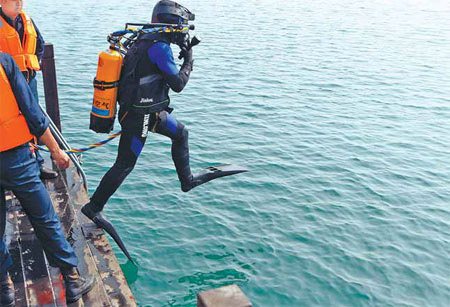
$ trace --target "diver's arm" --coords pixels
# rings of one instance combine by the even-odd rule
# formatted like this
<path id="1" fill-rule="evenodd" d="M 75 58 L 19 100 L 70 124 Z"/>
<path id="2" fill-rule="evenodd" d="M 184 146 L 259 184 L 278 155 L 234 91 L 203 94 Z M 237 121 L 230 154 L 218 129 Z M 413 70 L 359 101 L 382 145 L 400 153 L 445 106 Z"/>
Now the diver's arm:
<path id="1" fill-rule="evenodd" d="M 172 51 L 170 47 L 167 43 L 162 42 L 158 42 L 151 46 L 148 51 L 148 55 L 152 63 L 156 64 L 162 73 L 164 79 L 173 91 L 177 92 L 181 92 L 189 81 L 190 73 L 192 70 L 193 65 L 192 54 L 192 50 L 187 54 L 179 72 L 174 60 Z"/>
<path id="2" fill-rule="evenodd" d="M 171 88 L 173 90 L 178 93 L 182 91 L 186 84 L 188 83 L 191 71 L 193 70 L 192 49 L 191 49 L 187 51 L 187 53 L 184 58 L 184 61 L 178 74 L 176 75 L 170 75 L 163 73 L 163 76 Z"/>

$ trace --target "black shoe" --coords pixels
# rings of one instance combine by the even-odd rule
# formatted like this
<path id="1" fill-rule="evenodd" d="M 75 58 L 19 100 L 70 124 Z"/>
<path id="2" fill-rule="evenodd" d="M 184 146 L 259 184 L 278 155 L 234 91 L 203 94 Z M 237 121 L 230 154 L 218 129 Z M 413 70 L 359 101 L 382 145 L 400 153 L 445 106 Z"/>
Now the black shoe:
<path id="1" fill-rule="evenodd" d="M 14 293 L 13 284 L 10 277 L 9 278 L 9 274 L 5 274 L 5 276 L 3 276 L 3 280 L 0 281 L 0 306 L 11 307 L 15 305 L 15 298 Z"/>
<path id="2" fill-rule="evenodd" d="M 129 260 L 134 264 L 135 264 L 134 260 L 131 257 L 126 247 L 112 223 L 108 219 L 102 215 L 101 211 L 97 211 L 92 202 L 89 202 L 81 208 L 81 212 L 98 226 L 108 233 L 114 240 Z"/>
<path id="3" fill-rule="evenodd" d="M 104 218 L 101 213 L 101 209 L 100 211 L 96 210 L 96 208 L 93 208 L 93 204 L 90 202 L 86 204 L 81 208 L 81 212 L 92 221 L 101 227 L 102 226 L 98 224 L 98 219 L 100 218 Z"/>
<path id="4" fill-rule="evenodd" d="M 58 176 L 58 172 L 52 170 L 44 167 L 42 167 L 44 166 L 40 167 L 40 179 L 44 180 L 57 178 Z"/>
<path id="5" fill-rule="evenodd" d="M 94 277 L 89 275 L 85 278 L 80 276 L 75 266 L 70 269 L 64 270 L 63 268 L 61 271 L 65 285 L 66 293 L 66 300 L 67 304 L 73 303 L 77 301 L 85 294 L 92 290 L 95 284 L 95 280 Z"/>

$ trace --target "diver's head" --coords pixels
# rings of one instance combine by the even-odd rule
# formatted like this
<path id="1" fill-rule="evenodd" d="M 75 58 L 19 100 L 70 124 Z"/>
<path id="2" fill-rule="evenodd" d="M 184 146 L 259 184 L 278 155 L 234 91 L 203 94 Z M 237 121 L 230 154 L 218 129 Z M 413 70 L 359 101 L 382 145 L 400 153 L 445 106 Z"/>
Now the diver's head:
<path id="1" fill-rule="evenodd" d="M 15 19 L 19 14 L 22 10 L 23 6 L 23 0 L 0 0 L 0 3 L 3 13 L 7 16 L 12 19 Z"/>
<path id="2" fill-rule="evenodd" d="M 176 24 L 180 24 L 187 25 L 188 21 L 192 21 L 195 19 L 195 15 L 191 13 L 188 9 L 181 5 L 173 1 L 169 0 L 160 0 L 155 6 L 153 10 L 152 18 L 151 23 L 159 23 Z"/>

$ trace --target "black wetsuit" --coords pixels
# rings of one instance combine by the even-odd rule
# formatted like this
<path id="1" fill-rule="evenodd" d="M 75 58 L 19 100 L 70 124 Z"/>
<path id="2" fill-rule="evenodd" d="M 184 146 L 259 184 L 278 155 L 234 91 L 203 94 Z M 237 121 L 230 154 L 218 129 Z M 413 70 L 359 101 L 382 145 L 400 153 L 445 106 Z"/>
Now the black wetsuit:
<path id="1" fill-rule="evenodd" d="M 133 107 L 133 102 L 139 103 L 139 97 L 135 97 L 140 90 L 136 88 L 136 84 L 128 84 L 122 74 L 119 96 L 120 111 L 118 116 L 122 129 L 117 158 L 114 164 L 104 176 L 91 199 L 91 206 L 96 211 L 101 211 L 108 200 L 115 192 L 134 167 L 143 148 L 149 131 L 169 137 L 172 141 L 172 156 L 183 190 L 188 189 L 192 178 L 189 162 L 188 131 L 185 126 L 170 114 L 171 110 L 168 106 L 168 92 L 169 88 L 177 92 L 181 92 L 189 80 L 189 76 L 192 69 L 192 59 L 185 60 L 179 72 L 174 61 L 173 54 L 169 44 L 163 41 L 154 41 L 136 45 L 136 58 L 140 53 L 139 64 L 133 73 L 139 79 L 143 80 L 151 76 L 152 82 L 146 90 L 159 91 L 156 96 L 163 98 L 158 99 L 164 102 L 167 98 L 167 105 L 160 112 L 146 112 L 137 107 Z M 127 71 L 127 59 L 125 58 L 123 73 Z"/>

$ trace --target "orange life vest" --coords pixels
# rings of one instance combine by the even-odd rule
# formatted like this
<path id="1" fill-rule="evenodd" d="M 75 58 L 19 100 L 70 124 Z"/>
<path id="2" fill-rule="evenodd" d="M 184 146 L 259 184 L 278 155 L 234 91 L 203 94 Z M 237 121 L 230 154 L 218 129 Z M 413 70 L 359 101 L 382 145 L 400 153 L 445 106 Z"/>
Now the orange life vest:
<path id="1" fill-rule="evenodd" d="M 36 71 L 41 70 L 37 56 L 35 55 L 37 43 L 37 32 L 30 17 L 22 11 L 19 15 L 22 19 L 24 27 L 23 41 L 21 42 L 19 34 L 14 27 L 12 27 L 0 14 L 0 50 L 11 55 L 19 67 L 21 71 L 33 70 Z"/>
<path id="2" fill-rule="evenodd" d="M 26 122 L 25 118 L 19 109 L 16 99 L 5 71 L 0 63 L 0 91 L 1 95 L 0 104 L 0 152 L 8 150 L 29 142 L 33 137 Z"/>

